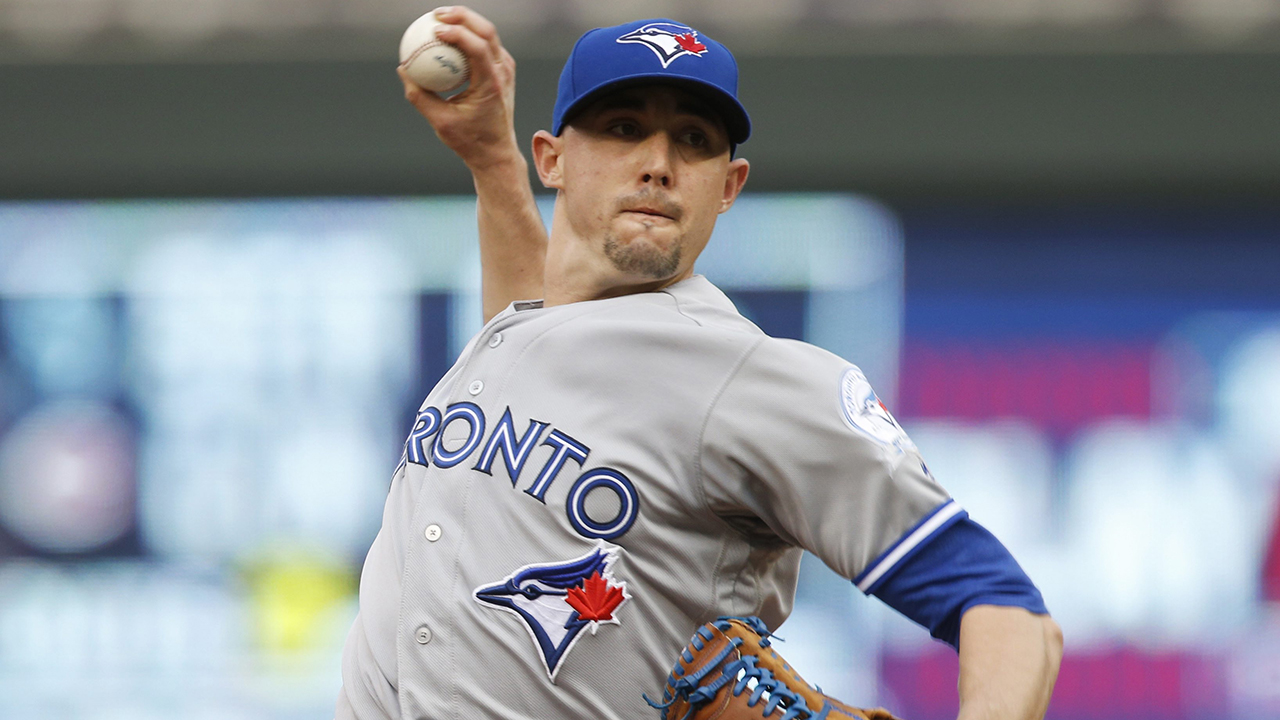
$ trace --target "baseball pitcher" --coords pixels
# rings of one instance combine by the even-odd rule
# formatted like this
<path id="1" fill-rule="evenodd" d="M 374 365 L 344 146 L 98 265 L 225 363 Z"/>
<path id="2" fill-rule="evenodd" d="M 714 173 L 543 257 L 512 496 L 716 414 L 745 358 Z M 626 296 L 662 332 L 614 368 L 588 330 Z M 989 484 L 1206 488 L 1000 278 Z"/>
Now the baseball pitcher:
<path id="1" fill-rule="evenodd" d="M 439 37 L 463 50 L 472 69 L 470 89 L 445 101 L 406 81 L 406 95 L 473 172 L 477 192 L 486 324 L 422 403 L 411 427 L 361 579 L 360 609 L 344 650 L 338 719 L 563 718 L 567 719 L 891 717 L 885 710 L 861 710 L 812 689 L 776 654 L 768 635 L 791 611 L 802 550 L 809 550 L 863 591 L 891 605 L 960 651 L 961 719 L 1042 718 L 1057 673 L 1062 639 L 1037 590 L 1002 545 L 949 497 L 856 365 L 811 345 L 767 337 L 694 267 L 719 215 L 729 210 L 748 179 L 749 165 L 739 152 L 752 127 L 737 93 L 738 67 L 726 47 L 690 26 L 662 18 L 589 31 L 574 46 L 561 75 L 551 126 L 532 138 L 532 167 L 556 197 L 550 236 L 543 231 L 512 125 L 515 67 L 491 22 L 463 7 L 436 11 L 447 27 Z"/>

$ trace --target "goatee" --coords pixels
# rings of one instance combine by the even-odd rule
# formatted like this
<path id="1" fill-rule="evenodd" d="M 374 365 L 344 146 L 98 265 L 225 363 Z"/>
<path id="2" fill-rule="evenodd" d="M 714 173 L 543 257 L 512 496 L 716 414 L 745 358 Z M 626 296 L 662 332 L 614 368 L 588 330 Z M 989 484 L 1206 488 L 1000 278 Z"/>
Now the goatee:
<path id="1" fill-rule="evenodd" d="M 648 243 L 634 241 L 626 244 L 620 243 L 615 234 L 610 234 L 605 239 L 603 250 L 606 256 L 619 271 L 658 280 L 665 279 L 675 274 L 679 266 L 682 255 L 682 246 L 678 243 L 674 244 L 669 252 L 665 253 Z"/>

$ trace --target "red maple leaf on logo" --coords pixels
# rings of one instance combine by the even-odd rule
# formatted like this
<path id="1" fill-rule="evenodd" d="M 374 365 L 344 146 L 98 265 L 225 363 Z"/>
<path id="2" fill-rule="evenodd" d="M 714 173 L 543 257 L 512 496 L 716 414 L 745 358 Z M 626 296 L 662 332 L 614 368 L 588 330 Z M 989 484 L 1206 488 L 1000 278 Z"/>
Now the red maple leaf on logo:
<path id="1" fill-rule="evenodd" d="M 689 52 L 697 54 L 701 53 L 706 50 L 706 46 L 698 41 L 695 34 L 691 33 L 678 34 L 674 35 L 677 42 L 683 49 Z"/>
<path id="2" fill-rule="evenodd" d="M 612 613 L 624 600 L 621 586 L 612 586 L 597 572 L 583 581 L 583 586 L 570 588 L 566 600 L 578 613 L 580 619 L 592 621 L 607 621 L 612 619 Z"/>

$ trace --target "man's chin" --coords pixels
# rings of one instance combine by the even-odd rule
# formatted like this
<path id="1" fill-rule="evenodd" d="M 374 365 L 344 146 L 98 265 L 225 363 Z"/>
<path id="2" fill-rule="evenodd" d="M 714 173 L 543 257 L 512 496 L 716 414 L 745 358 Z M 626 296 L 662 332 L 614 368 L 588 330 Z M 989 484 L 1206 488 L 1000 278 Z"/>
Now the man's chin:
<path id="1" fill-rule="evenodd" d="M 630 275 L 652 280 L 661 280 L 673 277 L 678 272 L 682 250 L 677 233 L 668 233 L 641 232 L 643 233 L 619 233 L 607 239 L 604 248 L 605 254 L 617 269 Z"/>

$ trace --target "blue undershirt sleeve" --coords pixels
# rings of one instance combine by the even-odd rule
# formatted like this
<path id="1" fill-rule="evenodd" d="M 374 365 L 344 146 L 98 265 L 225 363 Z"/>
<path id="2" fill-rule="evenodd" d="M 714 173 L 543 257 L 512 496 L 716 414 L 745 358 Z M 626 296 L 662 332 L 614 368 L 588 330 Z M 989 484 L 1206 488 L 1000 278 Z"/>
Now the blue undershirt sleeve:
<path id="1" fill-rule="evenodd" d="M 1041 594 L 1003 544 L 984 528 L 966 516 L 955 522 L 912 552 L 867 591 L 910 619 L 930 630 L 932 636 L 958 648 L 960 620 L 965 611 L 974 606 L 984 604 L 1021 607 L 1038 614 L 1048 614 Z"/>

